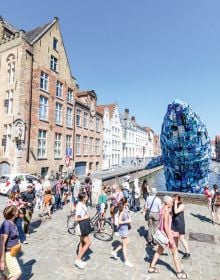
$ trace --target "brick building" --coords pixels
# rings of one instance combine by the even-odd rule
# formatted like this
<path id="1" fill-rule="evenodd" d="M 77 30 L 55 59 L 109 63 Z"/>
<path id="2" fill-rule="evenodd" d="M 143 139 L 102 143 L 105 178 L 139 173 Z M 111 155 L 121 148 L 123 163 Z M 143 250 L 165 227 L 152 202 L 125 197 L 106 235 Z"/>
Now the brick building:
<path id="1" fill-rule="evenodd" d="M 70 67 L 62 38 L 62 36 L 57 17 L 49 23 L 28 32 L 18 29 L 13 26 L 0 17 L 0 107 L 1 111 L 0 118 L 0 137 L 1 141 L 0 152 L 0 173 L 28 172 L 42 174 L 68 170 L 65 165 L 66 151 L 72 157 L 72 152 L 74 133 L 73 117 L 74 115 L 74 95 L 77 90 L 76 82 L 71 73 Z"/>
<path id="2" fill-rule="evenodd" d="M 76 98 L 75 103 L 75 148 L 74 157 L 75 169 L 76 173 L 80 175 L 84 175 L 89 172 L 91 173 L 98 172 L 102 170 L 102 152 L 103 130 L 103 115 L 96 110 L 97 100 L 97 96 L 94 90 L 78 92 L 75 95 Z"/>

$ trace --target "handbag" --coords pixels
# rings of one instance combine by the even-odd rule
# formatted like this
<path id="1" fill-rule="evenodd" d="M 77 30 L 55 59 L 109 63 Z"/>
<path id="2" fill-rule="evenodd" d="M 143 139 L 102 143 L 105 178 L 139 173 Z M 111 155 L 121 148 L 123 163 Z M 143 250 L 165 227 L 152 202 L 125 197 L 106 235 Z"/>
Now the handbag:
<path id="1" fill-rule="evenodd" d="M 156 242 L 164 248 L 169 242 L 169 239 L 168 239 L 166 234 L 162 231 L 159 229 L 158 229 L 153 236 L 154 241 Z"/>
<path id="2" fill-rule="evenodd" d="M 13 258 L 14 257 L 21 251 L 21 244 L 19 243 L 10 248 L 10 254 Z"/>
<path id="3" fill-rule="evenodd" d="M 83 236 L 90 234 L 94 229 L 92 224 L 90 220 L 91 219 L 84 219 L 86 220 L 79 221 L 79 225 L 81 234 Z"/>
<path id="4" fill-rule="evenodd" d="M 149 218 L 152 207 L 154 202 L 156 198 L 156 196 L 155 196 L 151 204 L 150 208 L 146 210 L 145 215 L 145 221 L 149 221 Z"/>

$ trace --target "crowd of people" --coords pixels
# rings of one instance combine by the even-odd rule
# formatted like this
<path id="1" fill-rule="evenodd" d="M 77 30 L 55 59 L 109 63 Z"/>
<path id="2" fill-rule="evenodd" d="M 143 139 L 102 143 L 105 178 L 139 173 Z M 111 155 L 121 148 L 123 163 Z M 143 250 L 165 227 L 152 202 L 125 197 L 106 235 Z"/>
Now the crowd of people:
<path id="1" fill-rule="evenodd" d="M 16 181 L 8 198 L 7 205 L 3 212 L 4 220 L 0 229 L 0 270 L 6 279 L 19 279 L 21 275 L 21 269 L 17 260 L 17 255 L 21 249 L 21 244 L 28 244 L 27 237 L 30 233 L 30 223 L 34 211 L 38 211 L 40 217 L 44 216 L 50 220 L 54 212 L 64 207 L 69 202 L 71 212 L 75 213 L 75 221 L 77 224 L 77 234 L 80 238 L 75 264 L 79 269 L 84 269 L 87 263 L 82 259 L 91 245 L 91 240 L 89 236 L 92 230 L 88 208 L 96 205 L 92 195 L 92 181 L 89 173 L 82 185 L 77 175 L 74 175 L 67 179 L 59 178 L 53 186 L 47 175 L 42 183 L 37 181 L 27 186 L 27 191 L 20 193 L 19 180 Z M 157 189 L 149 186 L 148 181 L 144 179 L 141 188 L 137 177 L 133 185 L 129 184 L 130 176 L 125 176 L 123 184 L 121 185 L 104 186 L 97 200 L 97 210 L 103 218 L 107 215 L 107 209 L 109 208 L 111 220 L 114 226 L 115 236 L 120 236 L 121 240 L 120 245 L 111 252 L 110 256 L 116 260 L 118 259 L 118 252 L 122 250 L 125 265 L 132 268 L 134 266 L 130 261 L 128 256 L 129 240 L 128 238 L 132 223 L 131 216 L 131 211 L 142 213 L 148 225 L 147 238 L 147 245 L 157 248 L 148 270 L 149 274 L 160 273 L 155 265 L 166 247 L 171 251 L 176 271 L 176 275 L 178 279 L 186 279 L 187 275 L 182 269 L 181 263 L 178 251 L 179 242 L 181 242 L 186 251 L 181 259 L 186 260 L 191 257 L 187 240 L 185 238 L 185 225 L 184 212 L 185 206 L 179 194 L 174 194 L 173 197 L 165 196 L 163 202 L 157 194 Z M 220 221 L 220 195 L 217 187 L 215 184 L 212 192 L 207 186 L 204 192 L 208 201 L 208 206 L 211 210 L 212 220 L 214 224 L 216 218 Z M 141 210 L 141 195 L 144 200 L 144 205 Z M 100 231 L 104 226 L 100 220 Z M 163 238 L 159 238 L 162 234 Z"/>

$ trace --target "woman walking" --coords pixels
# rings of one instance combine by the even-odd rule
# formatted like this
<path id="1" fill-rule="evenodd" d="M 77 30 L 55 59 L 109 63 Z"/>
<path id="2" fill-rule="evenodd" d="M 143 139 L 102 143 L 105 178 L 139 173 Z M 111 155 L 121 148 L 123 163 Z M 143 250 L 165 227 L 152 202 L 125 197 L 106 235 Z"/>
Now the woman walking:
<path id="1" fill-rule="evenodd" d="M 89 234 L 85 234 L 81 231 L 79 247 L 78 248 L 78 253 L 75 262 L 75 264 L 78 268 L 83 269 L 85 268 L 86 264 L 87 263 L 81 260 L 89 248 L 91 244 L 90 237 L 89 239 Z M 83 193 L 79 193 L 79 201 L 76 206 L 76 208 L 75 221 L 79 223 L 80 231 L 82 228 L 80 227 L 80 223 L 81 223 L 84 221 L 89 220 L 89 217 L 86 204 L 87 200 L 88 200 L 86 192 L 81 192 Z M 84 226 L 88 225 L 88 231 L 86 229 L 84 230 L 88 232 L 90 231 L 89 226 L 89 221 L 88 223 L 84 222 Z"/>
<path id="2" fill-rule="evenodd" d="M 170 211 L 173 205 L 173 198 L 169 196 L 165 196 L 164 199 L 164 205 L 160 213 L 160 225 L 159 227 L 160 231 L 164 232 L 169 240 L 168 246 L 170 250 L 172 253 L 172 255 L 176 270 L 176 275 L 178 279 L 187 279 L 187 275 L 181 268 L 181 264 L 179 258 L 178 252 L 172 233 L 171 228 L 171 224 L 172 220 L 171 216 Z M 159 271 L 155 266 L 157 262 L 164 250 L 164 248 L 159 244 L 158 243 L 158 248 L 154 255 L 153 259 L 148 270 L 148 273 L 154 273 L 158 274 L 160 272 Z"/>
<path id="3" fill-rule="evenodd" d="M 122 242 L 121 243 L 116 249 L 111 252 L 111 254 L 114 259 L 115 259 L 119 258 L 117 256 L 118 251 L 122 249 L 123 253 L 124 261 L 125 261 L 125 265 L 132 268 L 134 266 L 133 265 L 128 259 L 127 252 L 128 242 L 129 244 L 128 237 L 128 232 L 130 227 L 131 221 L 130 214 L 129 216 L 128 203 L 127 198 L 122 198 L 119 203 L 119 234 L 121 238 Z"/>
<path id="4" fill-rule="evenodd" d="M 143 197 L 146 203 L 146 200 L 149 195 L 150 190 L 149 187 L 148 182 L 145 178 L 142 184 L 142 187 L 141 188 Z"/>
<path id="5" fill-rule="evenodd" d="M 21 271 L 16 255 L 20 252 L 21 248 L 19 241 L 18 233 L 17 228 L 14 222 L 15 219 L 17 214 L 17 210 L 16 206 L 12 205 L 6 207 L 3 212 L 3 215 L 5 219 L 0 228 L 0 271 L 4 273 L 3 274 L 4 279 L 18 280 L 22 274 Z"/>
<path id="6" fill-rule="evenodd" d="M 189 259 L 190 257 L 190 255 L 188 243 L 185 239 L 185 226 L 184 209 L 184 205 L 180 196 L 180 195 L 175 194 L 173 197 L 174 201 L 173 210 L 172 220 L 171 229 L 174 233 L 174 239 L 176 243 L 176 247 L 178 248 L 178 244 L 179 240 L 181 241 L 185 249 L 185 252 L 182 258 L 183 259 Z"/>
<path id="7" fill-rule="evenodd" d="M 7 206 L 11 206 L 12 205 L 16 206 L 17 210 L 17 215 L 14 222 L 17 227 L 19 236 L 20 242 L 24 244 L 28 244 L 28 242 L 26 240 L 26 236 L 23 229 L 24 211 L 24 207 L 25 203 L 21 200 L 20 195 L 20 191 L 17 190 L 17 191 L 10 194 L 9 199 L 7 202 Z"/>
<path id="8" fill-rule="evenodd" d="M 118 235 L 118 206 L 119 202 L 123 197 L 122 187 L 121 187 L 117 185 L 113 185 L 112 188 L 112 193 L 110 198 L 111 200 L 110 209 L 110 213 L 112 218 L 112 222 L 114 226 L 114 230 L 116 235 Z"/>

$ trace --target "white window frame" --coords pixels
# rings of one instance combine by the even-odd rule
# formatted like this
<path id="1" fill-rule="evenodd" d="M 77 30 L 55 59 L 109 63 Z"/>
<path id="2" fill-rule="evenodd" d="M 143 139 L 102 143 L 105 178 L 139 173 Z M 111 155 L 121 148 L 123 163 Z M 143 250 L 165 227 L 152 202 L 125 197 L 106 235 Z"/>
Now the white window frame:
<path id="1" fill-rule="evenodd" d="M 38 159 L 43 159 L 47 158 L 47 131 L 45 130 L 40 129 L 38 132 Z"/>
<path id="2" fill-rule="evenodd" d="M 87 129 L 88 127 L 88 113 L 86 112 L 84 112 L 83 117 L 83 127 Z"/>
<path id="3" fill-rule="evenodd" d="M 41 70 L 40 83 L 40 89 L 41 89 L 48 92 L 49 79 L 49 75 L 46 73 L 42 71 Z"/>
<path id="4" fill-rule="evenodd" d="M 8 65 L 8 82 L 9 84 L 13 84 L 15 81 L 15 62 L 13 61 L 11 62 L 9 62 Z"/>
<path id="5" fill-rule="evenodd" d="M 56 103 L 55 116 L 55 123 L 59 125 L 62 125 L 62 104 L 58 103 Z"/>
<path id="6" fill-rule="evenodd" d="M 62 157 L 62 134 L 60 133 L 55 133 L 54 148 L 54 158 L 57 159 L 61 159 Z"/>
<path id="7" fill-rule="evenodd" d="M 6 111 L 5 111 L 7 115 L 12 115 L 13 113 L 13 107 L 14 95 L 14 91 L 12 88 L 11 90 L 7 90 L 6 93 L 6 100 L 8 100 L 8 103 L 6 107 Z"/>
<path id="8" fill-rule="evenodd" d="M 53 38 L 53 48 L 54 50 L 58 50 L 58 39 L 54 37 Z"/>
<path id="9" fill-rule="evenodd" d="M 81 111 L 82 110 L 78 109 L 76 111 L 76 126 L 81 127 Z"/>
<path id="10" fill-rule="evenodd" d="M 73 142 L 72 139 L 72 135 L 66 135 L 66 152 L 68 148 L 69 150 L 71 148 L 72 149 Z M 71 158 L 73 155 L 72 153 Z"/>
<path id="11" fill-rule="evenodd" d="M 56 72 L 58 72 L 58 60 L 55 56 L 51 55 L 50 62 L 50 69 Z"/>
<path id="12" fill-rule="evenodd" d="M 94 143 L 93 145 L 94 139 L 95 138 L 91 137 L 89 139 L 89 155 L 93 155 L 94 153 L 94 145 L 93 147 Z"/>
<path id="13" fill-rule="evenodd" d="M 61 98 L 62 98 L 63 92 L 63 83 L 61 83 L 61 82 L 57 80 L 56 85 L 56 97 Z"/>
<path id="14" fill-rule="evenodd" d="M 76 135 L 76 155 L 81 155 L 81 136 L 80 135 Z"/>
<path id="15" fill-rule="evenodd" d="M 100 147 L 100 139 L 96 138 L 95 141 L 95 155 L 99 155 L 100 149 L 99 151 Z"/>
<path id="16" fill-rule="evenodd" d="M 83 155 L 88 155 L 88 137 L 87 136 L 83 136 Z"/>
<path id="17" fill-rule="evenodd" d="M 48 119 L 48 98 L 45 98 L 47 97 L 41 95 L 39 99 L 39 119 L 42 120 L 47 121 Z"/>
<path id="18" fill-rule="evenodd" d="M 66 117 L 66 126 L 70 128 L 74 127 L 73 126 L 73 109 L 68 107 L 67 106 Z"/>
<path id="19" fill-rule="evenodd" d="M 69 88 L 68 87 L 67 96 L 67 102 L 72 104 L 73 102 L 73 90 Z"/>

